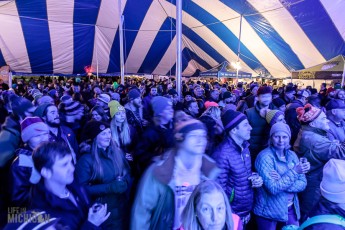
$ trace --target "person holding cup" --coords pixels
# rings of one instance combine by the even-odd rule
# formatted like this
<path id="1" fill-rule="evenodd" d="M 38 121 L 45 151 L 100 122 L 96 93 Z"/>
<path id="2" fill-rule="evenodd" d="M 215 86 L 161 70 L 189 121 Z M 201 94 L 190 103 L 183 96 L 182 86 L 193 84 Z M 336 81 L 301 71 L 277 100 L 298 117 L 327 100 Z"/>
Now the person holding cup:
<path id="1" fill-rule="evenodd" d="M 269 147 L 260 152 L 255 162 L 255 167 L 260 176 L 263 178 L 263 186 L 257 190 L 257 192 L 254 207 L 254 212 L 257 218 L 258 229 L 269 230 L 281 229 L 284 225 L 299 225 L 300 211 L 297 193 L 302 191 L 305 189 L 307 182 L 304 174 L 307 173 L 310 168 L 310 163 L 302 159 L 301 163 L 294 151 L 290 150 L 291 131 L 288 125 L 284 123 L 276 123 L 271 127 L 270 134 Z"/>
<path id="2" fill-rule="evenodd" d="M 252 128 L 247 119 L 246 115 L 240 112 L 231 110 L 227 110 L 221 117 L 224 126 L 225 138 L 212 155 L 212 157 L 216 160 L 218 167 L 222 169 L 222 170 L 217 179 L 217 181 L 224 190 L 231 204 L 232 211 L 240 217 L 244 228 L 246 227 L 250 220 L 254 201 L 254 192 L 253 188 L 257 188 L 262 186 L 262 178 L 258 175 L 252 172 L 252 166 L 248 140 L 249 140 Z"/>

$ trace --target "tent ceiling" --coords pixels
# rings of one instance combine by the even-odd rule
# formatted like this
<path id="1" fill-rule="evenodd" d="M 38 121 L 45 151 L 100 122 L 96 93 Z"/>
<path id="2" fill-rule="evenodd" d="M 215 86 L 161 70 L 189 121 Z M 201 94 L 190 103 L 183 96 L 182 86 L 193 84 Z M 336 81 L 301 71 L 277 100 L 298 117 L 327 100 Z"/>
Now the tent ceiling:
<path id="1" fill-rule="evenodd" d="M 345 9 L 345 1 L 313 0 L 221 0 L 190 0 L 183 2 L 183 75 L 189 76 L 211 68 L 224 61 L 237 61 L 238 37 L 240 26 L 240 16 L 243 15 L 240 60 L 243 71 L 251 73 L 255 76 L 263 72 L 268 73 L 274 77 L 288 77 L 291 71 L 307 68 L 324 62 L 340 54 L 345 54 L 345 21 L 342 16 Z M 0 66 L 8 64 L 14 72 L 45 74 L 85 74 L 84 67 L 91 65 L 95 71 L 98 62 L 99 73 L 120 73 L 118 0 L 52 0 L 48 1 L 36 0 L 18 1 L 0 1 Z M 175 0 L 122 0 L 122 13 L 124 17 L 125 73 L 141 73 L 165 75 L 174 75 L 176 50 L 175 29 Z"/>

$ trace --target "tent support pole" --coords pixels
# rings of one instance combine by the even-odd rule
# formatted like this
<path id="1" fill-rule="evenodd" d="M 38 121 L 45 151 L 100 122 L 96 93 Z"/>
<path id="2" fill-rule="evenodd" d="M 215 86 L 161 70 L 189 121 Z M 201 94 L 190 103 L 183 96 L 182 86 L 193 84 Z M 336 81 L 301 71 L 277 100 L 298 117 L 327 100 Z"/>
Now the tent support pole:
<path id="1" fill-rule="evenodd" d="M 181 91 L 181 86 L 182 62 L 182 16 L 182 0 L 177 0 L 176 3 L 176 40 L 177 44 L 176 57 L 176 80 L 177 92 L 180 97 L 182 96 Z"/>
<path id="2" fill-rule="evenodd" d="M 122 14 L 121 0 L 118 0 L 119 18 L 119 29 L 120 53 L 120 62 L 121 80 L 121 84 L 125 85 L 124 84 L 124 61 L 123 44 L 123 22 L 124 18 Z"/>
<path id="3" fill-rule="evenodd" d="M 341 78 L 341 87 L 345 86 L 344 85 L 345 71 L 345 61 L 343 56 L 344 67 L 343 72 L 343 76 Z"/>
<path id="4" fill-rule="evenodd" d="M 240 21 L 240 25 L 239 38 L 238 47 L 237 62 L 236 64 L 239 65 L 240 56 L 241 40 L 242 24 L 243 15 L 241 13 Z M 236 77 L 238 80 L 238 75 L 239 67 L 238 65 L 236 68 Z"/>
<path id="5" fill-rule="evenodd" d="M 98 48 L 96 45 L 96 80 L 98 80 L 99 76 L 99 69 L 98 54 Z"/>

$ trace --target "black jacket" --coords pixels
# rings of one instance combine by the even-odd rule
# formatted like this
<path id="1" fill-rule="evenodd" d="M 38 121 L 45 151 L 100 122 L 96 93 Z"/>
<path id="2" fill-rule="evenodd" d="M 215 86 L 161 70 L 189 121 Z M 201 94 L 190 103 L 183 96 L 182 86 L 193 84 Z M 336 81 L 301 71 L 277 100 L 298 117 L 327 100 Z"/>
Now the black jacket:
<path id="1" fill-rule="evenodd" d="M 67 186 L 68 190 L 72 193 L 77 203 L 77 207 L 68 199 L 64 199 L 60 198 L 49 191 L 45 187 L 43 181 L 36 185 L 33 190 L 33 195 L 31 201 L 30 209 L 35 209 L 44 210 L 52 216 L 55 217 L 60 218 L 60 221 L 63 226 L 67 226 L 71 229 L 102 229 L 97 227 L 88 221 L 88 212 L 90 205 L 88 198 L 84 189 L 80 185 L 73 183 Z"/>

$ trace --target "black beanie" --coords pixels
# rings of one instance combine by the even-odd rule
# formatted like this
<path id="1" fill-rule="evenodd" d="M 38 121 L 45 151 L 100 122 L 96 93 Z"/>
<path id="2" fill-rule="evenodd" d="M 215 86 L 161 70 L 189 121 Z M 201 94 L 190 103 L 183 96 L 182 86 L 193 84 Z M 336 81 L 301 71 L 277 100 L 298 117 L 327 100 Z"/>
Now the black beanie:
<path id="1" fill-rule="evenodd" d="M 83 133 L 82 141 L 90 140 L 92 141 L 96 138 L 98 134 L 105 130 L 105 129 L 110 128 L 110 125 L 108 123 L 100 121 L 91 120 L 84 126 Z"/>
<path id="2" fill-rule="evenodd" d="M 14 94 L 10 96 L 10 103 L 13 114 L 19 117 L 25 117 L 25 112 L 31 108 L 33 108 L 34 107 L 32 103 L 27 99 L 23 97 L 18 96 Z"/>
<path id="3" fill-rule="evenodd" d="M 227 133 L 234 128 L 244 120 L 247 119 L 246 115 L 240 112 L 232 110 L 227 110 L 222 116 L 221 118 L 223 123 L 224 128 L 226 132 Z"/>

